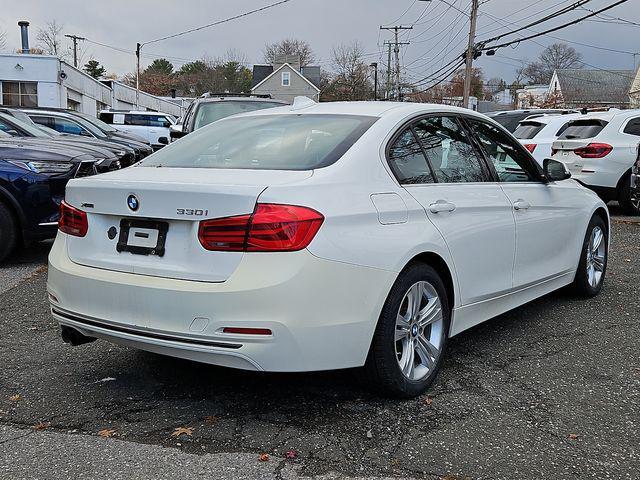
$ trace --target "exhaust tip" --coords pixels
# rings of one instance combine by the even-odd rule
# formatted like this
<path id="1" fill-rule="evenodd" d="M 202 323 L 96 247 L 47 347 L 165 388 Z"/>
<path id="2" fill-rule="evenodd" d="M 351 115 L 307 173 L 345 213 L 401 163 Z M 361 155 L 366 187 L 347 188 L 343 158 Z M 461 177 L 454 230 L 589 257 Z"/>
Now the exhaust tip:
<path id="1" fill-rule="evenodd" d="M 71 327 L 65 326 L 61 326 L 61 336 L 63 341 L 73 346 L 77 346 L 95 341 L 97 339 L 94 337 L 85 336 L 77 330 Z"/>

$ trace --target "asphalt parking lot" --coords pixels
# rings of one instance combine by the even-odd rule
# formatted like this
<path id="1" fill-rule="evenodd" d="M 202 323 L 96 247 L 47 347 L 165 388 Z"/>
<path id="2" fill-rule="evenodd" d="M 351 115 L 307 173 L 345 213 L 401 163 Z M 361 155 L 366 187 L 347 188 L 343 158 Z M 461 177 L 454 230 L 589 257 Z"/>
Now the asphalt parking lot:
<path id="1" fill-rule="evenodd" d="M 377 477 L 529 479 L 551 478 L 640 479 L 640 222 L 615 216 L 608 276 L 602 295 L 588 302 L 562 292 L 554 293 L 455 337 L 436 385 L 425 395 L 409 402 L 380 399 L 354 382 L 353 372 L 281 375 L 240 372 L 155 355 L 98 342 L 74 348 L 63 344 L 48 311 L 45 289 L 47 243 L 28 249 L 0 270 L 0 478 L 222 478 Z"/>

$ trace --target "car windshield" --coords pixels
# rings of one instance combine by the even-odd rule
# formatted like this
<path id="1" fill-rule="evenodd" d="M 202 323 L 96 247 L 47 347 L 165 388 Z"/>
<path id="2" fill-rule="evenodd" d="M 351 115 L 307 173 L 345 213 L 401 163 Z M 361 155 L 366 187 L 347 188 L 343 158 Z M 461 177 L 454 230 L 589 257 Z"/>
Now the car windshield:
<path id="1" fill-rule="evenodd" d="M 283 103 L 263 101 L 244 101 L 234 100 L 232 101 L 226 101 L 204 102 L 197 109 L 194 124 L 194 130 L 226 117 L 240 113 L 270 108 L 283 106 Z"/>
<path id="2" fill-rule="evenodd" d="M 314 115 L 262 115 L 228 119 L 199 130 L 181 140 L 166 147 L 138 165 L 148 167 L 207 168 L 230 169 L 287 170 L 309 170 L 327 166 L 337 161 L 364 133 L 377 119 L 377 117 L 342 115 Z"/>
<path id="3" fill-rule="evenodd" d="M 522 121 L 518 126 L 514 132 L 514 136 L 519 139 L 532 139 L 546 126 L 543 123 L 527 121 Z"/>
<path id="4" fill-rule="evenodd" d="M 560 139 L 572 140 L 573 139 L 586 139 L 596 137 L 604 128 L 608 122 L 601 120 L 594 119 L 592 120 L 578 120 L 571 122 L 558 132 Z"/>

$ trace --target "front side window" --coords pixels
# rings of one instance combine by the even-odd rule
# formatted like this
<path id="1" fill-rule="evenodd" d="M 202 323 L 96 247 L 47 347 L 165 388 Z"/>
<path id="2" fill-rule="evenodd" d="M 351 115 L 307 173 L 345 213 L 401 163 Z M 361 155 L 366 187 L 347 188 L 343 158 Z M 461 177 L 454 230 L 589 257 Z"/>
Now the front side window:
<path id="1" fill-rule="evenodd" d="M 501 182 L 526 182 L 534 180 L 535 176 L 530 159 L 524 152 L 519 144 L 498 128 L 496 126 L 475 120 L 467 119 L 475 133 L 484 151 L 491 161 Z"/>
<path id="2" fill-rule="evenodd" d="M 282 72 L 282 86 L 289 86 L 290 84 L 290 72 L 286 71 L 284 72 Z"/>
<path id="3" fill-rule="evenodd" d="M 38 107 L 37 86 L 37 82 L 16 82 L 4 81 L 1 82 L 2 92 L 2 104 L 9 106 L 32 107 Z"/>
<path id="4" fill-rule="evenodd" d="M 78 135 L 82 134 L 85 131 L 77 124 L 69 120 L 62 118 L 54 118 L 54 129 L 60 133 L 64 133 Z"/>
<path id="5" fill-rule="evenodd" d="M 411 128 L 407 128 L 395 141 L 390 148 L 388 156 L 389 164 L 400 184 L 414 184 L 433 183 L 434 179 L 420 145 Z"/>
<path id="6" fill-rule="evenodd" d="M 226 119 L 189 135 L 179 142 L 175 142 L 140 163 L 141 166 L 156 167 L 235 169 L 278 170 L 311 170 L 331 165 L 344 155 L 377 119 L 377 117 L 364 116 L 316 114 L 312 115 L 265 115 Z"/>
<path id="7" fill-rule="evenodd" d="M 444 183 L 481 182 L 487 180 L 482 165 L 483 161 L 471 141 L 465 130 L 455 117 L 437 116 L 423 119 L 414 124 L 413 128 L 435 175 L 437 182 Z"/>

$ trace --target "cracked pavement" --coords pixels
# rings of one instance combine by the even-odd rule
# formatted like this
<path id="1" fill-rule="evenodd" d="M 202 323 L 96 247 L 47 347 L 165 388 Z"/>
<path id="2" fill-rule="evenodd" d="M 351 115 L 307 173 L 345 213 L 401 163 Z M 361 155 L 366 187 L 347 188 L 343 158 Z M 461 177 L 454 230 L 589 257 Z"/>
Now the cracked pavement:
<path id="1" fill-rule="evenodd" d="M 607 280 L 601 296 L 587 302 L 562 291 L 546 296 L 453 338 L 439 378 L 428 394 L 411 401 L 386 400 L 360 387 L 351 371 L 299 374 L 265 374 L 230 370 L 128 349 L 100 341 L 74 348 L 63 344 L 48 311 L 45 289 L 46 246 L 37 246 L 0 271 L 0 309 L 0 478 L 177 478 L 201 476 L 211 478 L 332 478 L 357 477 L 536 479 L 545 478 L 640 479 L 640 356 L 638 352 L 640 333 L 640 222 L 614 216 L 612 248 Z M 177 427 L 193 428 L 192 435 L 171 436 Z M 112 430 L 110 439 L 98 436 L 101 430 Z M 260 453 L 269 453 L 269 461 L 259 462 Z M 291 449 L 298 453 L 296 459 L 286 458 Z"/>

